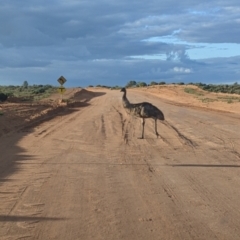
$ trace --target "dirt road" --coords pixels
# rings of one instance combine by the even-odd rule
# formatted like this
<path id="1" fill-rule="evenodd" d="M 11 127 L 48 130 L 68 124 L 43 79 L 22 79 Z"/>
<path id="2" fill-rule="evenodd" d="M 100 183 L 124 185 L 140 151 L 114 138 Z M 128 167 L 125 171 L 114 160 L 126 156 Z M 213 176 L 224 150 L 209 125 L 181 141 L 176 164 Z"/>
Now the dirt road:
<path id="1" fill-rule="evenodd" d="M 171 105 L 148 94 L 129 90 L 128 97 L 131 102 L 150 101 L 163 111 L 167 120 L 165 124 L 158 122 L 158 128 L 161 138 L 156 139 L 154 132 L 154 120 L 146 120 L 145 140 L 137 139 L 141 134 L 140 120 L 129 117 L 122 108 L 120 91 L 99 91 L 86 96 L 85 104 L 63 113 L 50 120 L 29 128 L 1 137 L 0 154 L 0 240 L 25 239 L 64 239 L 82 239 L 86 240 L 101 239 L 106 240 L 129 239 L 133 240 L 148 239 L 175 240 L 210 239 L 235 240 L 240 238 L 240 115 L 231 114 Z"/>

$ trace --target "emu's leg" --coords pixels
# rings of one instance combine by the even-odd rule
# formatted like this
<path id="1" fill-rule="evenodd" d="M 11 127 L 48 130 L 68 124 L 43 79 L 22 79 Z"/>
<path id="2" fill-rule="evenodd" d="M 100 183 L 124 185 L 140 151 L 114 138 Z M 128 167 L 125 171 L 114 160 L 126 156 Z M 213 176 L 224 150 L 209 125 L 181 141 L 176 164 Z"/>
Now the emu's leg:
<path id="1" fill-rule="evenodd" d="M 159 134 L 157 130 L 157 119 L 155 119 L 155 132 L 158 139 L 159 135 Z"/>
<path id="2" fill-rule="evenodd" d="M 142 124 L 142 137 L 139 139 L 144 139 L 144 131 L 145 119 L 143 118 L 141 118 Z"/>

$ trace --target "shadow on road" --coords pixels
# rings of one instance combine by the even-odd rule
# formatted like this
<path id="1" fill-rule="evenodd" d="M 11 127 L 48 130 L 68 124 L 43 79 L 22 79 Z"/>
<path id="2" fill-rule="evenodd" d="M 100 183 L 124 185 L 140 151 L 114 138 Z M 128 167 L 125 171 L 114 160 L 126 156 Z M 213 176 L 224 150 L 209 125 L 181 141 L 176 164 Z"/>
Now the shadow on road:
<path id="1" fill-rule="evenodd" d="M 223 165 L 219 164 L 172 164 L 167 166 L 178 167 L 202 167 L 217 168 L 240 168 L 240 165 L 232 164 L 234 165 L 222 164 Z"/>
<path id="2" fill-rule="evenodd" d="M 26 216 L 10 215 L 0 215 L 0 222 L 16 222 L 39 221 L 59 221 L 68 220 L 65 218 L 48 217 L 34 217 Z"/>
<path id="3" fill-rule="evenodd" d="M 12 180 L 6 178 L 11 175 L 15 172 L 19 170 L 21 166 L 21 162 L 29 159 L 33 159 L 35 156 L 26 155 L 26 150 L 19 147 L 18 142 L 23 138 L 30 133 L 34 131 L 33 127 L 34 128 L 46 122 L 58 117 L 64 117 L 91 105 L 90 101 L 94 98 L 100 97 L 106 94 L 106 92 L 95 92 L 89 91 L 85 89 L 78 89 L 73 95 L 70 99 L 70 103 L 65 105 L 55 105 L 51 102 L 27 103 L 26 102 L 22 103 L 5 105 L 7 107 L 2 106 L 5 115 L 0 116 L 0 186 L 7 182 Z M 2 128 L 6 131 L 1 131 Z"/>

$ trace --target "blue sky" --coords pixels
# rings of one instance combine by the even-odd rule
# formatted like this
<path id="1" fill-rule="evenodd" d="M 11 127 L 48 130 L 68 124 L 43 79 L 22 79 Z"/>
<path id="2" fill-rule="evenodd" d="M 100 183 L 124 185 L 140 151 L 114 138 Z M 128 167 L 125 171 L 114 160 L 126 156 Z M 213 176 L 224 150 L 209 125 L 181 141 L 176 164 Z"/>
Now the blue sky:
<path id="1" fill-rule="evenodd" d="M 67 80 L 66 86 L 85 86 L 98 84 L 115 86 L 119 85 L 123 86 L 130 80 L 149 82 L 153 81 L 180 82 L 229 83 L 240 82 L 240 6 L 238 0 L 198 1 L 183 0 L 153 1 L 141 0 L 123 1 L 109 0 L 89 1 L 37 0 L 13 1 L 2 0 L 0 10 L 0 85 L 22 85 L 23 81 L 27 80 L 29 84 L 47 84 L 58 85 L 57 80 L 62 74 Z"/>

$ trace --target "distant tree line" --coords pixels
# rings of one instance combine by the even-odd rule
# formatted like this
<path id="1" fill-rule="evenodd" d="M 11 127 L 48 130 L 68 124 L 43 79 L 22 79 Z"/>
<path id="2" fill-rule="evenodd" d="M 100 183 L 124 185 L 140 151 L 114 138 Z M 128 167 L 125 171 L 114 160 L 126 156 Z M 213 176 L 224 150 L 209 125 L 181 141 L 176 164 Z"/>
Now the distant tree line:
<path id="1" fill-rule="evenodd" d="M 240 83 L 239 85 L 236 81 L 235 83 L 230 85 L 231 84 L 221 84 L 217 85 L 211 84 L 197 83 L 193 84 L 199 87 L 204 90 L 211 92 L 218 92 L 225 93 L 236 94 L 240 94 Z"/>
<path id="2" fill-rule="evenodd" d="M 0 101 L 4 101 L 2 100 L 6 97 L 3 96 L 7 96 L 7 98 L 16 97 L 18 97 L 24 99 L 37 97 L 45 96 L 52 93 L 56 91 L 56 87 L 53 86 L 48 84 L 46 85 L 39 85 L 33 84 L 35 85 L 29 85 L 27 81 L 24 81 L 22 85 L 20 86 L 8 85 L 10 86 L 0 86 Z"/>
<path id="3" fill-rule="evenodd" d="M 109 86 L 97 84 L 95 87 L 105 88 L 110 89 L 121 89 L 122 87 L 117 85 L 113 86 Z M 93 85 L 90 85 L 88 86 L 89 88 L 94 87 Z"/>
<path id="4" fill-rule="evenodd" d="M 165 85 L 166 83 L 165 81 L 155 82 L 157 81 L 152 81 L 148 84 L 145 82 L 137 82 L 133 80 L 132 80 L 128 82 L 125 87 L 129 88 L 130 87 L 143 87 L 148 86 L 161 85 Z"/>
<path id="5" fill-rule="evenodd" d="M 164 85 L 167 83 L 163 81 L 162 81 L 158 83 L 154 81 L 150 82 L 150 84 L 148 84 L 145 82 L 137 82 L 133 80 L 129 81 L 124 87 L 128 88 L 135 87 L 143 87 L 157 85 Z M 121 86 L 117 86 L 119 85 L 114 86 L 110 86 L 102 85 L 97 84 L 95 87 L 99 87 L 111 89 L 120 89 L 123 87 Z M 88 87 L 94 87 L 93 85 L 89 85 Z"/>
<path id="6" fill-rule="evenodd" d="M 189 82 L 191 83 L 186 83 L 186 85 L 193 85 L 197 86 L 202 89 L 206 91 L 213 92 L 217 92 L 235 94 L 240 94 L 240 83 L 239 85 L 236 81 L 234 84 L 213 84 L 197 83 Z M 134 80 L 130 80 L 125 86 L 127 88 L 133 88 L 151 86 L 160 85 L 164 85 L 168 84 L 164 81 L 156 82 L 158 81 L 152 81 L 148 84 L 145 82 L 138 82 Z M 114 87 L 102 85 L 96 85 L 96 87 L 100 87 L 112 89 L 119 89 L 122 87 L 120 86 L 114 86 Z M 180 85 L 185 85 L 185 83 L 183 82 L 178 82 L 176 83 L 171 83 L 169 84 Z M 89 87 L 93 87 L 93 85 L 89 85 Z"/>
<path id="7" fill-rule="evenodd" d="M 240 83 L 239 85 L 236 81 L 234 84 L 213 84 L 197 83 L 193 83 L 191 82 L 186 84 L 190 85 L 194 85 L 197 86 L 202 89 L 211 92 L 217 92 L 235 94 L 240 94 Z M 158 82 L 154 81 L 152 81 L 148 84 L 147 84 L 144 82 L 137 82 L 133 80 L 132 80 L 128 82 L 125 87 L 129 88 L 132 87 L 140 87 L 149 86 L 160 85 L 164 85 L 167 83 L 163 81 Z M 177 83 L 170 83 L 172 84 L 181 85 L 185 85 L 185 83 L 183 82 L 179 82 Z"/>

